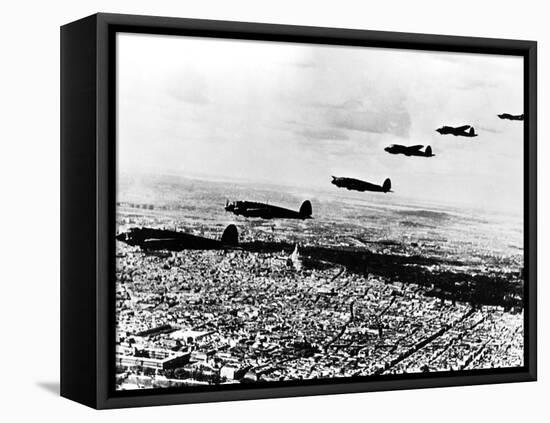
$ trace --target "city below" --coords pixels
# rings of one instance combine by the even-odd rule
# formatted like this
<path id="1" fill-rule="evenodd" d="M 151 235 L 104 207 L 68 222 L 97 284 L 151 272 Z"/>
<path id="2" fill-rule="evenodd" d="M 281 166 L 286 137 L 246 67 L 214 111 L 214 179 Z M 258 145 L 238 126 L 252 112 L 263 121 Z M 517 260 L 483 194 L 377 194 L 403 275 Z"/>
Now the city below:
<path id="1" fill-rule="evenodd" d="M 219 240 L 228 223 L 237 226 L 239 242 L 234 248 L 169 250 L 145 248 L 116 240 L 116 388 L 122 390 L 299 380 L 517 367 L 523 365 L 523 258 L 521 221 L 507 216 L 479 214 L 450 207 L 406 207 L 391 199 L 382 201 L 366 195 L 339 193 L 328 199 L 312 196 L 313 218 L 302 221 L 264 220 L 232 215 L 223 209 L 228 195 L 265 200 L 276 198 L 272 188 L 169 177 L 150 177 L 146 182 L 122 179 L 117 206 L 117 234 L 136 228 L 154 228 Z M 300 205 L 297 193 L 278 194 L 277 201 L 287 205 Z"/>

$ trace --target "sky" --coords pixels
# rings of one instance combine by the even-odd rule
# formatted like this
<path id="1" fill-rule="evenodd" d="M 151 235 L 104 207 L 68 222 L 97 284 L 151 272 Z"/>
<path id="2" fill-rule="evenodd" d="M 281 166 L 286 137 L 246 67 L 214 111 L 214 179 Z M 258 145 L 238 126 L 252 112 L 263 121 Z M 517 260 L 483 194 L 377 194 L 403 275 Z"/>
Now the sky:
<path id="1" fill-rule="evenodd" d="M 352 177 L 381 184 L 386 177 L 391 178 L 394 194 L 420 201 L 434 201 L 520 213 L 523 203 L 523 122 L 499 120 L 499 113 L 523 114 L 523 59 L 519 57 L 388 49 L 119 33 L 117 37 L 117 171 L 127 174 L 153 172 L 232 180 L 258 181 L 303 187 L 335 189 L 330 183 L 331 175 Z M 426 158 L 389 155 L 383 148 L 393 143 L 407 145 L 431 145 L 435 157 Z M 443 136 L 434 131 L 440 126 L 472 124 L 480 135 L 475 138 Z"/>

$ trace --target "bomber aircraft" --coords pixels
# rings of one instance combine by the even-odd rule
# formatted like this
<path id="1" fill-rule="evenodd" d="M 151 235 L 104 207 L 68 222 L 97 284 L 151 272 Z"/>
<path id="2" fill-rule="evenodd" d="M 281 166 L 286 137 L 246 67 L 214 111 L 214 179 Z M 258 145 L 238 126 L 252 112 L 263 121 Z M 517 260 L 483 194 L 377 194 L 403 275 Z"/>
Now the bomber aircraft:
<path id="1" fill-rule="evenodd" d="M 366 191 L 379 192 L 385 192 L 383 193 L 391 192 L 391 182 L 389 178 L 384 181 L 382 185 L 378 185 L 357 179 L 353 178 L 332 176 L 332 181 L 330 182 L 339 188 L 345 188 L 349 190 L 353 190 L 362 192 Z"/>
<path id="2" fill-rule="evenodd" d="M 131 228 L 129 232 L 118 234 L 115 238 L 132 246 L 139 246 L 145 250 L 160 250 L 179 251 L 188 249 L 199 250 L 216 250 L 236 248 L 238 245 L 238 232 L 235 225 L 230 224 L 225 229 L 220 240 L 211 239 L 181 232 L 163 229 L 147 228 Z"/>
<path id="3" fill-rule="evenodd" d="M 501 119 L 514 120 L 519 121 L 523 121 L 524 119 L 524 114 L 518 115 L 513 115 L 506 113 L 502 113 L 504 114 L 500 114 L 497 116 Z"/>
<path id="4" fill-rule="evenodd" d="M 469 125 L 465 125 L 458 127 L 444 126 L 435 130 L 443 135 L 450 134 L 455 136 L 474 137 L 479 136 L 475 132 L 474 126 Z"/>
<path id="5" fill-rule="evenodd" d="M 393 144 L 383 150 L 391 154 L 402 154 L 407 156 L 431 157 L 436 156 L 432 152 L 431 146 L 426 147 L 425 151 L 421 151 L 424 146 L 422 145 L 405 146 L 397 144 Z"/>
<path id="6" fill-rule="evenodd" d="M 226 211 L 234 213 L 235 215 L 247 217 L 258 217 L 264 219 L 299 219 L 303 220 L 312 218 L 312 206 L 310 200 L 305 200 L 298 211 L 296 211 L 281 207 L 258 202 L 244 201 L 227 202 L 225 208 Z"/>

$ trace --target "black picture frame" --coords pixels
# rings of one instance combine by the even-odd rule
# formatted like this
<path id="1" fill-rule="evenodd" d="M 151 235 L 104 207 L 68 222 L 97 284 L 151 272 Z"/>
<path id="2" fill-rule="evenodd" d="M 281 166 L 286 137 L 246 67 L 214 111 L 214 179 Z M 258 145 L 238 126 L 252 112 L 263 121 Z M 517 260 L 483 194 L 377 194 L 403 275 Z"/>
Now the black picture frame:
<path id="1" fill-rule="evenodd" d="M 512 382 L 535 381 L 537 373 L 537 325 L 536 318 L 537 242 L 536 153 L 537 123 L 537 44 L 533 41 L 525 41 L 387 32 L 204 20 L 99 13 L 63 26 L 61 32 L 61 395 L 96 409 L 329 394 Z M 115 36 L 117 32 L 145 33 L 288 42 L 513 55 L 524 56 L 524 167 L 525 351 L 524 368 L 461 371 L 459 375 L 449 373 L 402 375 L 353 379 L 349 378 L 273 384 L 236 385 L 229 389 L 215 388 L 186 390 L 174 389 L 117 392 L 113 389 L 114 371 L 114 292 L 113 286 L 115 229 L 115 57 Z"/>

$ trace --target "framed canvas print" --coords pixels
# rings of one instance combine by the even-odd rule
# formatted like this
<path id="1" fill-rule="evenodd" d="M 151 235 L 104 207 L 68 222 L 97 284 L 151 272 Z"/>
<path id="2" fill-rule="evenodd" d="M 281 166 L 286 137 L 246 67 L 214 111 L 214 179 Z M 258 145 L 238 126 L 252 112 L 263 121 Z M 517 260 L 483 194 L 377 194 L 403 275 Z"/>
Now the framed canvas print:
<path id="1" fill-rule="evenodd" d="M 107 14 L 97 14 L 61 27 L 61 394 L 94 408 L 107 408 L 536 380 L 536 42 Z"/>

